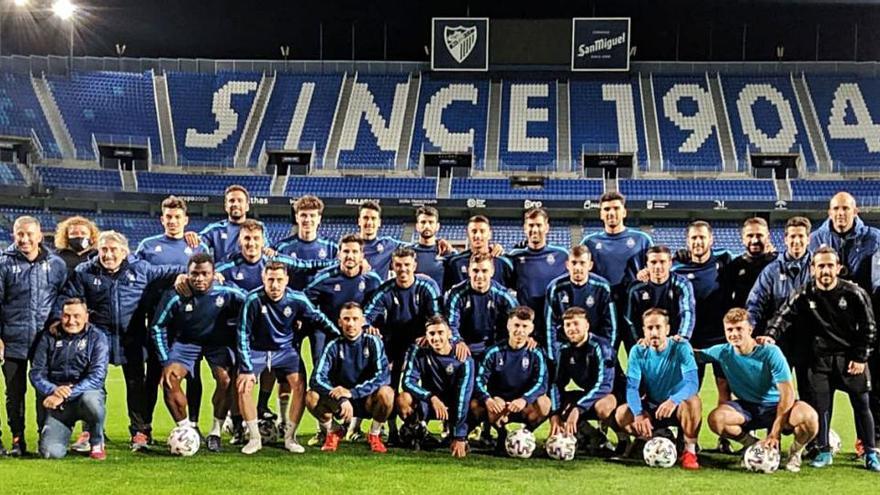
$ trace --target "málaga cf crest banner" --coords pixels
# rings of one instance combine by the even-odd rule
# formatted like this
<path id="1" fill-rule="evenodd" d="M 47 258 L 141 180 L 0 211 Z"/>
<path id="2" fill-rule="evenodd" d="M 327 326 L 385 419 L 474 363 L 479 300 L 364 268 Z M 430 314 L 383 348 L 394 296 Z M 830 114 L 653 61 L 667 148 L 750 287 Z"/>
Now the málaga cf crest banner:
<path id="1" fill-rule="evenodd" d="M 432 18 L 432 47 L 431 52 L 432 70 L 441 71 L 488 71 L 488 52 L 489 18 Z"/>

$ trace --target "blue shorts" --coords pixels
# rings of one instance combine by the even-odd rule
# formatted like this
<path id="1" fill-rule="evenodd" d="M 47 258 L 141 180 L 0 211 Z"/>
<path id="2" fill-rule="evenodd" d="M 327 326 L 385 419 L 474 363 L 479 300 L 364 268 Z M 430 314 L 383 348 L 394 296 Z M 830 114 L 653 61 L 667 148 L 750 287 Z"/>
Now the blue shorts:
<path id="1" fill-rule="evenodd" d="M 749 431 L 771 428 L 776 418 L 778 404 L 774 403 L 754 403 L 742 400 L 727 401 L 725 404 L 733 408 L 745 418 L 745 422 L 741 426 L 744 432 Z"/>
<path id="2" fill-rule="evenodd" d="M 203 346 L 196 344 L 183 343 L 178 341 L 172 344 L 168 359 L 165 364 L 176 363 L 182 365 L 190 375 L 193 375 L 196 364 L 203 358 L 207 361 L 212 368 L 217 367 L 231 370 L 235 363 L 235 358 L 232 349 L 226 346 Z"/>
<path id="3" fill-rule="evenodd" d="M 268 351 L 250 350 L 250 357 L 253 374 L 257 376 L 261 375 L 263 371 L 267 369 L 274 374 L 279 380 L 284 379 L 290 374 L 305 374 L 305 368 L 304 363 L 299 353 L 294 348 L 285 348 L 275 351 Z"/>

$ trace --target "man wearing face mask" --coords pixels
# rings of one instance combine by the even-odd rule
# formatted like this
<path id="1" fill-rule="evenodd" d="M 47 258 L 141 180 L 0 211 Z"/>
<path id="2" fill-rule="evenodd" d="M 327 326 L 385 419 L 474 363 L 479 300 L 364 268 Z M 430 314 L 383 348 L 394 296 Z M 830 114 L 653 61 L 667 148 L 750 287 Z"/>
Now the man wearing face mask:
<path id="1" fill-rule="evenodd" d="M 126 394 L 132 450 L 139 451 L 146 449 L 151 441 L 153 412 L 149 402 L 149 388 L 155 383 L 152 378 L 156 372 L 153 368 L 156 364 L 146 359 L 146 348 L 149 341 L 142 325 L 131 325 L 132 319 L 149 285 L 157 282 L 169 284 L 176 276 L 185 272 L 185 267 L 170 265 L 156 265 L 131 257 L 127 237 L 115 231 L 103 231 L 98 238 L 98 256 L 78 266 L 73 276 L 67 282 L 58 301 L 74 298 L 84 299 L 92 312 L 90 322 L 107 334 L 109 342 L 111 364 L 122 366 L 126 384 Z M 61 308 L 57 303 L 53 313 L 53 320 L 60 320 Z"/>
<path id="2" fill-rule="evenodd" d="M 854 197 L 847 192 L 840 192 L 831 197 L 828 213 L 829 219 L 811 234 L 809 250 L 815 252 L 822 245 L 830 246 L 839 254 L 842 267 L 841 278 L 852 281 L 873 296 L 875 311 L 880 307 L 880 230 L 866 225 L 859 216 L 859 210 Z M 875 418 L 880 418 L 880 352 L 874 352 L 869 361 L 869 367 L 872 374 L 871 409 Z M 880 420 L 876 426 L 875 437 L 880 442 Z M 864 451 L 859 444 L 857 451 Z"/>
<path id="3" fill-rule="evenodd" d="M 96 254 L 96 246 L 99 230 L 93 222 L 81 216 L 73 216 L 57 224 L 54 242 L 56 254 L 64 261 L 68 268 L 68 276 L 72 275 L 75 267 Z"/>
<path id="4" fill-rule="evenodd" d="M 725 312 L 730 309 L 740 307 L 745 307 L 747 298 L 759 275 L 764 268 L 776 259 L 777 255 L 770 241 L 770 236 L 768 224 L 763 218 L 753 217 L 744 221 L 741 233 L 745 252 L 728 263 L 722 272 L 722 284 L 725 302 L 723 308 Z"/>
<path id="5" fill-rule="evenodd" d="M 809 219 L 802 217 L 793 217 L 787 221 L 785 229 L 785 239 L 786 251 L 764 269 L 750 292 L 747 304 L 750 322 L 753 326 L 755 336 L 765 335 L 766 326 L 787 299 L 810 280 L 810 268 L 812 256 L 807 249 L 811 227 Z M 798 394 L 801 399 L 812 403 L 807 371 L 811 357 L 809 342 L 790 337 L 780 340 L 779 344 L 789 364 L 794 367 L 797 378 Z"/>
<path id="6" fill-rule="evenodd" d="M 17 218 L 13 226 L 14 243 L 0 258 L 0 361 L 5 382 L 7 420 L 12 434 L 12 443 L 10 455 L 19 456 L 26 454 L 25 429 L 25 399 L 27 384 L 27 363 L 37 334 L 43 327 L 67 277 L 67 268 L 63 260 L 49 251 L 42 243 L 43 238 L 39 221 L 35 217 L 24 216 Z M 42 408 L 38 407 L 38 423 L 42 424 Z M 0 442 L 0 452 L 4 448 Z"/>

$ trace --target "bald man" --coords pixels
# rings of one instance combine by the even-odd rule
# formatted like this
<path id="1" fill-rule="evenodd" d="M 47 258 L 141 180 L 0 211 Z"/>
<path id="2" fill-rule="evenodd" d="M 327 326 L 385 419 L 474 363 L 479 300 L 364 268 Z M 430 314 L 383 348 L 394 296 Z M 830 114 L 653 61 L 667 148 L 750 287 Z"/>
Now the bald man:
<path id="1" fill-rule="evenodd" d="M 856 283 L 873 297 L 875 312 L 880 312 L 877 308 L 880 303 L 880 229 L 868 226 L 861 220 L 855 198 L 847 192 L 839 192 L 830 199 L 828 214 L 828 220 L 812 233 L 810 239 L 810 251 L 815 252 L 820 246 L 827 245 L 837 251 L 842 266 L 841 277 Z M 880 418 L 880 353 L 874 352 L 869 359 L 869 368 L 872 381 L 872 390 L 870 394 L 871 411 L 875 418 Z M 880 427 L 875 423 L 875 439 L 880 441 Z M 861 451 L 858 444 L 857 450 Z"/>

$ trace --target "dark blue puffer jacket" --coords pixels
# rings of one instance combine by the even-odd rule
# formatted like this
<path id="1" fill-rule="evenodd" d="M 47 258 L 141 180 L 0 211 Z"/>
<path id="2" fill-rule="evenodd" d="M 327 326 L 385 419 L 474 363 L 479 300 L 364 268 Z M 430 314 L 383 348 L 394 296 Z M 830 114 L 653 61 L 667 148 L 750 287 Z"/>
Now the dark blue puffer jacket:
<path id="1" fill-rule="evenodd" d="M 866 225 L 860 218 L 856 217 L 852 228 L 844 234 L 839 234 L 833 230 L 830 219 L 823 222 L 821 226 L 811 234 L 809 248 L 814 253 L 820 246 L 827 245 L 834 249 L 840 257 L 840 262 L 846 269 L 841 273 L 841 277 L 854 282 L 870 294 L 874 293 L 880 289 L 880 267 L 877 263 L 880 259 L 875 255 L 880 249 L 880 229 Z"/>
<path id="2" fill-rule="evenodd" d="M 28 261 L 22 253 L 13 244 L 0 257 L 0 336 L 6 347 L 5 356 L 14 359 L 27 359 L 37 334 L 43 327 L 67 278 L 67 268 L 65 262 L 59 257 L 53 254 L 44 246 L 40 246 L 40 253 L 34 261 Z"/>
<path id="3" fill-rule="evenodd" d="M 104 333 L 91 324 L 87 324 L 86 328 L 78 334 L 70 335 L 60 328 L 54 336 L 50 331 L 43 332 L 37 342 L 29 376 L 40 398 L 52 394 L 56 386 L 64 384 L 73 384 L 68 401 L 78 398 L 83 392 L 102 389 L 106 378 L 109 357 L 108 340 Z"/>

